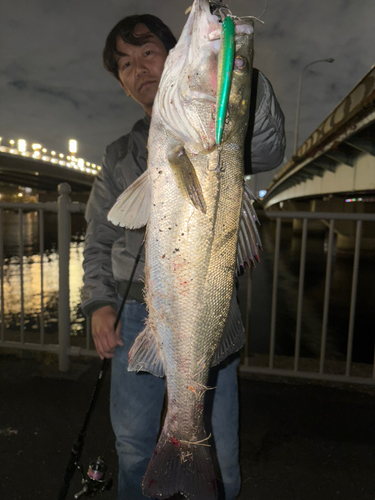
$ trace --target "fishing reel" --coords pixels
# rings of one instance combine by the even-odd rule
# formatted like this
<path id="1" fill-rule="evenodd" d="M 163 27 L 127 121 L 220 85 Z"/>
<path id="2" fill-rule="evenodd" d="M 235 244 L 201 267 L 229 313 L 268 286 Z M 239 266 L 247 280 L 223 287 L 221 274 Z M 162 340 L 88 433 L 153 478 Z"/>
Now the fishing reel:
<path id="1" fill-rule="evenodd" d="M 83 488 L 78 493 L 74 495 L 74 499 L 78 499 L 83 496 L 87 497 L 92 498 L 99 492 L 103 492 L 108 491 L 111 489 L 113 481 L 112 478 L 112 473 L 110 473 L 108 478 L 105 477 L 107 466 L 102 458 L 99 456 L 97 460 L 90 463 L 86 475 L 84 473 L 81 465 L 78 463 L 75 464 L 77 469 L 81 471 Z"/>

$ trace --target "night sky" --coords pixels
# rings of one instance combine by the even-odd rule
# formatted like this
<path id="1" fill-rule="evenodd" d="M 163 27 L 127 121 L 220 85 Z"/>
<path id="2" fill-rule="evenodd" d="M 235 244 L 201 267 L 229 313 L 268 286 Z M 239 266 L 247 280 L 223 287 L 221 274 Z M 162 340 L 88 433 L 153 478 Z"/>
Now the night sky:
<path id="1" fill-rule="evenodd" d="M 186 20 L 185 11 L 192 0 L 60 0 L 4 0 L 1 7 L 0 26 L 0 132 L 5 146 L 9 139 L 23 138 L 30 142 L 38 142 L 50 150 L 67 153 L 68 138 L 78 139 L 79 149 L 78 156 L 99 164 L 106 145 L 129 131 L 135 120 L 143 116 L 143 110 L 122 92 L 118 83 L 102 66 L 101 54 L 107 34 L 121 18 L 131 14 L 151 13 L 160 17 L 178 37 Z M 367 72 L 374 63 L 375 32 L 374 28 L 375 0 L 269 0 L 267 10 L 263 17 L 266 25 L 255 24 L 255 65 L 270 79 L 286 117 L 287 156 L 292 155 L 298 82 L 301 70 L 307 64 L 318 59 L 335 58 L 335 63 L 318 63 L 305 72 L 302 94 L 300 140 L 305 140 Z M 228 4 L 234 14 L 260 16 L 264 7 L 264 0 L 233 0 Z"/>

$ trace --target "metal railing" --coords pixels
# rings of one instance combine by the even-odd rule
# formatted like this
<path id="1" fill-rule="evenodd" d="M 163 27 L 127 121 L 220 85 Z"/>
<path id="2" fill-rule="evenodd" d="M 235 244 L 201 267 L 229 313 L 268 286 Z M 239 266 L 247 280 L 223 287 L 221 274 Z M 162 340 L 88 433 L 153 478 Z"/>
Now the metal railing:
<path id="1" fill-rule="evenodd" d="M 253 363 L 251 358 L 258 353 L 249 351 L 251 329 L 249 324 L 251 296 L 251 278 L 248 272 L 246 291 L 246 331 L 247 343 L 241 365 L 241 372 L 335 381 L 342 382 L 375 384 L 375 361 L 372 366 L 372 375 L 365 377 L 352 375 L 352 353 L 358 281 L 358 271 L 360 259 L 362 226 L 364 221 L 375 222 L 375 214 L 359 214 L 296 212 L 265 212 L 268 218 L 276 221 L 273 267 L 273 281 L 270 287 L 271 301 L 271 310 L 269 326 L 269 352 L 263 365 Z M 71 231 L 71 214 L 85 211 L 85 205 L 81 203 L 72 203 L 70 197 L 70 186 L 64 183 L 59 186 L 59 197 L 57 202 L 37 203 L 0 203 L 0 312 L 1 316 L 0 347 L 50 352 L 59 355 L 59 369 L 66 372 L 70 367 L 70 355 L 82 355 L 95 356 L 96 352 L 90 342 L 90 332 L 86 328 L 85 347 L 70 346 L 71 332 L 69 298 L 69 266 Z M 327 326 L 330 301 L 335 225 L 336 220 L 356 221 L 356 230 L 349 318 L 347 340 L 347 350 L 344 370 L 339 373 L 326 369 Z M 321 337 L 319 358 L 314 371 L 301 365 L 301 345 L 306 259 L 308 220 L 324 220 L 329 227 L 325 279 Z M 282 230 L 282 220 L 303 219 L 300 257 L 294 354 L 291 367 L 279 367 L 279 357 L 276 353 L 276 320 L 278 308 L 278 294 L 281 234 Z M 39 224 L 40 284 L 40 310 L 39 341 L 26 342 L 25 337 L 24 312 L 24 287 L 23 268 L 24 246 L 23 219 L 25 212 L 38 212 Z M 3 214 L 4 210 L 17 211 L 19 227 L 18 233 L 19 245 L 20 317 L 19 340 L 9 340 L 5 338 L 4 303 L 4 255 Z M 56 344 L 46 343 L 44 320 L 44 301 L 43 282 L 44 278 L 43 255 L 45 250 L 44 217 L 46 212 L 57 212 L 58 226 L 59 281 L 58 286 L 58 335 Z"/>
<path id="2" fill-rule="evenodd" d="M 90 341 L 89 332 L 86 332 L 86 348 L 70 346 L 70 309 L 69 270 L 71 231 L 71 213 L 83 213 L 85 209 L 85 204 L 71 201 L 70 196 L 71 189 L 68 183 L 61 183 L 59 187 L 59 196 L 57 202 L 31 203 L 14 203 L 0 202 L 0 291 L 1 295 L 0 304 L 1 323 L 0 334 L 0 347 L 16 349 L 51 352 L 59 355 L 59 371 L 68 371 L 70 367 L 69 355 L 96 355 L 95 350 L 90 349 Z M 24 238 L 23 221 L 25 213 L 36 212 L 38 216 L 40 267 L 40 302 L 39 341 L 27 342 L 25 338 L 24 283 Z M 4 229 L 3 225 L 4 211 L 18 212 L 19 281 L 20 289 L 20 303 L 19 340 L 10 340 L 5 337 L 4 285 Z M 57 213 L 58 237 L 57 247 L 59 259 L 58 290 L 58 334 L 57 343 L 46 343 L 45 327 L 44 282 L 44 272 L 43 257 L 45 250 L 44 216 L 46 212 Z"/>
<path id="3" fill-rule="evenodd" d="M 338 382 L 375 384 L 375 352 L 372 367 L 372 374 L 368 376 L 352 376 L 352 360 L 355 319 L 362 231 L 363 222 L 375 222 L 375 214 L 357 213 L 297 212 L 277 212 L 269 211 L 264 214 L 270 219 L 276 221 L 272 293 L 272 302 L 270 323 L 269 354 L 265 357 L 268 364 L 261 366 L 252 365 L 252 357 L 255 353 L 249 352 L 249 343 L 251 334 L 248 321 L 246 321 L 246 342 L 245 355 L 242 360 L 241 371 L 245 373 L 254 373 L 324 380 Z M 337 220 L 344 221 L 356 221 L 356 226 L 349 320 L 347 338 L 347 350 L 344 371 L 342 365 L 336 374 L 331 366 L 328 374 L 326 370 L 326 364 L 327 330 L 331 288 L 335 225 Z M 307 225 L 309 220 L 323 220 L 329 227 L 325 279 L 323 311 L 319 362 L 314 371 L 310 369 L 300 369 L 301 359 L 300 353 L 301 343 L 302 308 L 304 296 L 306 259 Z M 302 231 L 298 291 L 298 297 L 293 367 L 283 368 L 275 366 L 276 315 L 277 316 L 280 249 L 282 220 L 293 220 L 296 219 L 303 220 Z M 251 288 L 250 272 L 248 279 L 247 305 L 246 318 L 250 316 Z"/>

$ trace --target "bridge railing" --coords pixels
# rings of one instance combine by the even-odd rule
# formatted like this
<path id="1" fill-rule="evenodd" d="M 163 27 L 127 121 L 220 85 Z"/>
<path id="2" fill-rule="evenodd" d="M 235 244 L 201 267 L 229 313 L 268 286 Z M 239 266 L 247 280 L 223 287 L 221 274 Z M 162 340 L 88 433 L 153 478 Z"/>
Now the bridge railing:
<path id="1" fill-rule="evenodd" d="M 71 201 L 70 196 L 71 189 L 68 183 L 61 183 L 59 187 L 59 196 L 57 202 L 33 203 L 14 203 L 0 202 L 0 312 L 1 316 L 0 339 L 0 347 L 27 350 L 51 352 L 59 355 L 59 371 L 69 371 L 69 358 L 70 354 L 94 355 L 95 351 L 90 346 L 89 332 L 86 332 L 85 347 L 70 346 L 71 325 L 70 320 L 70 301 L 69 280 L 71 229 L 71 213 L 83 213 L 85 209 L 85 204 Z M 35 211 L 38 215 L 39 248 L 40 258 L 40 290 L 39 339 L 35 340 L 35 335 L 32 342 L 28 341 L 25 334 L 25 294 L 24 271 L 24 215 Z M 19 283 L 20 296 L 19 313 L 19 335 L 6 336 L 6 326 L 4 300 L 4 211 L 12 211 L 18 213 Z M 44 268 L 45 239 L 44 224 L 45 214 L 49 212 L 57 213 L 58 235 L 57 247 L 58 255 L 58 336 L 54 343 L 46 343 L 45 327 L 44 282 L 45 273 Z"/>
<path id="2" fill-rule="evenodd" d="M 363 213 L 298 212 L 291 212 L 268 211 L 264 214 L 270 219 L 276 221 L 273 273 L 271 308 L 271 316 L 269 320 L 269 354 L 264 357 L 265 363 L 255 365 L 252 361 L 254 354 L 249 349 L 251 334 L 248 320 L 246 324 L 246 343 L 245 354 L 242 359 L 241 372 L 248 373 L 285 376 L 341 382 L 354 383 L 375 384 L 375 352 L 370 374 L 366 369 L 366 375 L 352 376 L 352 370 L 353 364 L 352 360 L 354 331 L 361 247 L 361 239 L 363 222 L 375 222 L 375 214 Z M 356 221 L 353 268 L 351 290 L 349 321 L 347 328 L 347 340 L 346 361 L 333 364 L 337 366 L 332 370 L 332 365 L 327 369 L 327 362 L 326 358 L 328 321 L 330 303 L 334 247 L 335 221 Z M 322 326 L 320 340 L 320 352 L 318 362 L 306 364 L 310 367 L 301 367 L 301 341 L 306 262 L 307 236 L 308 221 L 317 220 L 325 221 L 329 228 L 326 263 Z M 276 321 L 278 305 L 278 294 L 281 232 L 283 220 L 302 220 L 302 231 L 298 288 L 298 301 L 297 306 L 294 354 L 292 359 L 280 359 L 276 354 Z M 247 290 L 247 300 L 246 319 L 251 315 L 251 278 L 249 272 Z M 373 324 L 368 326 L 373 330 Z"/>

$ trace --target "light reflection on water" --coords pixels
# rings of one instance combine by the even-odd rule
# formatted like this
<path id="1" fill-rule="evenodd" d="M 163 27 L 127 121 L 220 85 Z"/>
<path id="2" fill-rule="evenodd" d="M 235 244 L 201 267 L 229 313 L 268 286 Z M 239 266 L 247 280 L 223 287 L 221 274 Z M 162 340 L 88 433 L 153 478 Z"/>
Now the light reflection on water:
<path id="1" fill-rule="evenodd" d="M 276 334 L 276 354 L 293 356 L 295 341 L 301 235 L 294 233 L 291 227 L 283 224 L 281 236 Z M 309 230 L 308 234 L 302 323 L 301 356 L 309 358 L 319 358 L 322 324 L 326 263 L 327 255 L 324 249 L 325 231 L 316 232 Z M 261 254 L 261 262 L 252 273 L 252 308 L 250 316 L 250 347 L 252 352 L 267 353 L 269 349 L 269 340 L 274 253 L 275 223 L 262 218 L 261 234 L 264 250 Z M 345 359 L 346 353 L 353 266 L 353 256 L 338 254 L 334 255 L 328 324 L 327 357 L 334 359 Z M 38 216 L 36 212 L 23 215 L 23 259 L 25 332 L 40 332 L 41 292 Z M 373 285 L 375 273 L 375 259 L 362 257 L 360 261 L 356 315 L 354 332 L 353 361 L 371 363 L 374 355 L 375 287 Z M 20 269 L 18 215 L 14 213 L 3 213 L 4 241 L 4 310 L 6 331 L 20 331 Z M 46 335 L 57 334 L 58 286 L 57 221 L 56 214 L 45 214 L 45 246 L 43 255 L 44 321 Z M 85 320 L 80 308 L 80 292 L 82 285 L 82 268 L 85 222 L 82 214 L 72 214 L 72 239 L 70 247 L 70 288 L 71 332 L 77 339 L 85 336 Z M 242 312 L 245 318 L 246 298 L 246 275 L 240 278 L 239 298 Z"/>
<path id="2" fill-rule="evenodd" d="M 41 259 L 39 245 L 39 229 L 38 214 L 33 212 L 23 214 L 23 256 L 22 260 L 24 320 L 25 333 L 40 331 L 42 303 L 41 298 Z M 4 256 L 3 275 L 4 279 L 3 284 L 4 322 L 5 329 L 12 332 L 19 331 L 21 322 L 21 274 L 19 236 L 19 215 L 13 212 L 3 213 Z M 44 227 L 45 236 L 44 247 L 44 252 L 42 256 L 44 327 L 46 334 L 55 334 L 58 330 L 58 296 L 59 290 L 58 277 L 57 228 L 57 214 L 46 213 Z M 70 246 L 70 286 L 71 334 L 76 337 L 85 335 L 84 317 L 80 309 L 80 292 L 82 285 L 83 238 L 85 226 L 85 222 L 82 214 L 72 214 L 72 240 Z"/>

